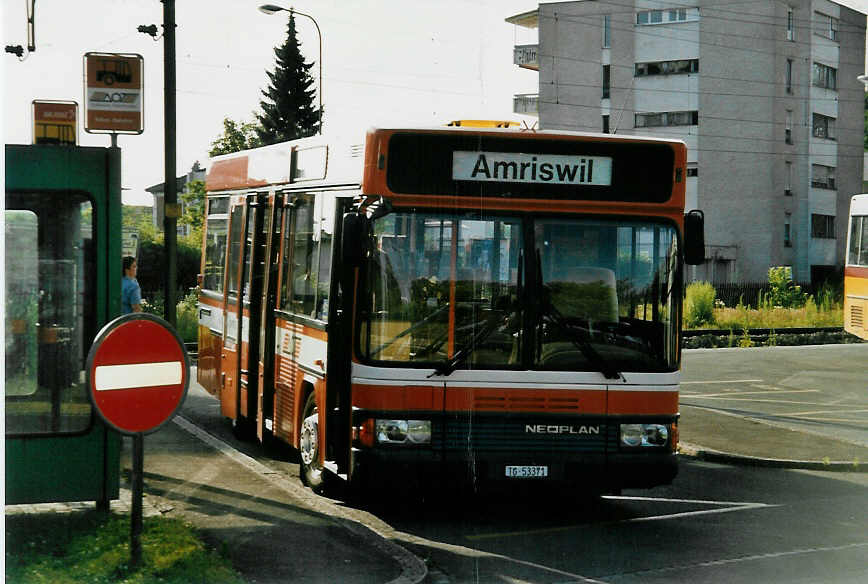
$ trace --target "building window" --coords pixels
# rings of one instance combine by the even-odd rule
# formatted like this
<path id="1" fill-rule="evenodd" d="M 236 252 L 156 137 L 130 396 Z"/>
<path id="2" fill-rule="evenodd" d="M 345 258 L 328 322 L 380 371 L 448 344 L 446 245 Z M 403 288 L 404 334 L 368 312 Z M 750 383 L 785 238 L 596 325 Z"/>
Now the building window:
<path id="1" fill-rule="evenodd" d="M 785 196 L 792 196 L 792 187 L 793 167 L 792 162 L 786 160 L 785 165 Z"/>
<path id="2" fill-rule="evenodd" d="M 698 177 L 698 167 L 696 166 L 689 166 L 688 164 L 686 175 L 688 177 Z"/>
<path id="3" fill-rule="evenodd" d="M 793 81 L 793 59 L 787 59 L 786 64 L 786 91 L 789 95 L 793 93 L 793 87 L 792 89 Z"/>
<path id="4" fill-rule="evenodd" d="M 610 48 L 611 44 L 611 15 L 604 15 L 603 20 L 602 48 Z"/>
<path id="5" fill-rule="evenodd" d="M 792 8 L 789 8 L 787 12 L 787 40 L 790 41 L 796 40 L 795 39 L 794 12 Z"/>
<path id="6" fill-rule="evenodd" d="M 646 76 L 693 73 L 697 73 L 699 69 L 698 59 L 687 59 L 683 60 L 661 61 L 654 62 L 635 63 L 635 76 Z"/>
<path id="7" fill-rule="evenodd" d="M 670 9 L 648 10 L 638 12 L 636 21 L 637 25 L 647 25 L 677 23 L 699 20 L 699 8 L 693 8 L 680 8 Z"/>
<path id="8" fill-rule="evenodd" d="M 837 69 L 818 63 L 814 62 L 813 65 L 812 84 L 817 87 L 820 87 L 835 90 L 837 89 L 837 85 L 836 81 L 837 73 Z"/>
<path id="9" fill-rule="evenodd" d="M 785 213 L 784 232 L 784 247 L 792 247 L 791 232 L 791 213 Z"/>
<path id="10" fill-rule="evenodd" d="M 698 125 L 698 111 L 693 111 L 662 112 L 648 113 L 639 113 L 635 114 L 635 128 L 648 127 Z"/>
<path id="11" fill-rule="evenodd" d="M 602 118 L 602 132 L 605 133 L 610 133 L 610 116 L 608 115 L 603 115 Z"/>
<path id="12" fill-rule="evenodd" d="M 835 118 L 830 117 L 815 113 L 812 115 L 812 133 L 814 137 L 823 139 L 834 140 L 836 139 Z"/>
<path id="13" fill-rule="evenodd" d="M 788 144 L 793 144 L 792 128 L 793 126 L 793 110 L 786 110 L 785 131 L 785 142 Z"/>
<path id="14" fill-rule="evenodd" d="M 812 172 L 811 182 L 811 186 L 817 188 L 836 190 L 835 180 L 836 168 L 824 165 L 812 164 L 811 168 Z"/>
<path id="15" fill-rule="evenodd" d="M 811 221 L 812 237 L 826 239 L 835 239 L 835 216 L 833 215 L 811 214 Z"/>
<path id="16" fill-rule="evenodd" d="M 607 100 L 610 96 L 610 65 L 603 65 L 602 69 L 602 98 Z"/>
<path id="17" fill-rule="evenodd" d="M 834 41 L 838 41 L 838 37 L 839 23 L 838 19 L 819 12 L 815 12 L 815 29 L 814 27 L 815 34 Z"/>

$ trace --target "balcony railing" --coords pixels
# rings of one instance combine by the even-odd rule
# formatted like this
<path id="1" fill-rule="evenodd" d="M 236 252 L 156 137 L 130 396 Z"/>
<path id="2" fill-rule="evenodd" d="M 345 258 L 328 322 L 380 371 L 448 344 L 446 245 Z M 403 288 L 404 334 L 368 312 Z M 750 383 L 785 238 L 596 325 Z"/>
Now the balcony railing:
<path id="1" fill-rule="evenodd" d="M 514 96 L 513 105 L 513 112 L 519 114 L 534 115 L 538 115 L 539 111 L 538 103 L 539 101 L 539 94 L 520 94 Z"/>
<path id="2" fill-rule="evenodd" d="M 530 45 L 518 45 L 514 47 L 514 64 L 520 67 L 535 70 L 539 70 L 538 50 L 540 46 L 537 44 Z"/>

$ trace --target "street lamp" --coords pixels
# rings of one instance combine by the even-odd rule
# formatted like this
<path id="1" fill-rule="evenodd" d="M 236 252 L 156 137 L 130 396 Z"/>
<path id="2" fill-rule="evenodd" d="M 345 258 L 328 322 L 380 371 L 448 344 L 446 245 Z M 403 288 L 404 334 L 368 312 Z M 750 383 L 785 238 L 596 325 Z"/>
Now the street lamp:
<path id="1" fill-rule="evenodd" d="M 322 37 L 319 25 L 315 19 L 308 14 L 298 11 L 291 7 L 287 9 L 273 4 L 259 5 L 258 10 L 263 13 L 269 15 L 284 11 L 289 12 L 291 17 L 296 14 L 309 18 L 315 26 L 318 35 L 319 45 L 319 57 L 318 61 L 319 77 L 318 99 L 319 103 L 319 133 L 322 134 L 322 93 L 323 89 L 322 82 Z"/>
<path id="2" fill-rule="evenodd" d="M 868 74 L 863 74 L 865 75 L 861 75 L 857 76 L 857 80 L 868 86 Z"/>

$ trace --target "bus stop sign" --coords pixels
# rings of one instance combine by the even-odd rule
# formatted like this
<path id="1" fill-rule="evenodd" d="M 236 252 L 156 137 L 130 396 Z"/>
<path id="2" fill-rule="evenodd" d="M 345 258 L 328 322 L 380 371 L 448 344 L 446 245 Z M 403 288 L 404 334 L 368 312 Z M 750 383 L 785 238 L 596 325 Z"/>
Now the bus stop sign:
<path id="1" fill-rule="evenodd" d="M 190 378 L 190 361 L 183 342 L 175 330 L 163 319 L 147 313 L 134 313 L 121 316 L 107 324 L 98 334 L 88 354 L 86 377 L 91 402 L 101 417 L 109 426 L 126 435 L 144 434 L 156 431 L 175 414 L 185 398 Z"/>

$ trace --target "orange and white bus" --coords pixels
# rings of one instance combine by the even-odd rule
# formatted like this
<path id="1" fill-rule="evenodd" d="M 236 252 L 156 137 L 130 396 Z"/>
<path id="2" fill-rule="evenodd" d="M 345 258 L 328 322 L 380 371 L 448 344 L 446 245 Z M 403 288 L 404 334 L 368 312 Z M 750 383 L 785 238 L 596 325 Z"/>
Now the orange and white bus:
<path id="1" fill-rule="evenodd" d="M 363 144 L 315 137 L 214 157 L 207 176 L 207 213 L 199 310 L 199 382 L 220 400 L 222 413 L 239 430 L 264 440 L 276 438 L 300 450 L 302 481 L 316 489 L 331 475 L 374 489 L 437 480 L 564 482 L 610 492 L 669 483 L 677 473 L 675 450 L 678 438 L 680 341 L 684 263 L 701 263 L 704 253 L 701 212 L 684 213 L 687 148 L 679 141 L 517 129 L 446 127 L 423 129 L 372 129 Z"/>
<path id="2" fill-rule="evenodd" d="M 844 272 L 844 286 L 845 290 L 844 307 L 844 327 L 846 331 L 868 341 L 868 193 L 852 196 L 849 214 L 847 248 L 847 257 Z"/>

